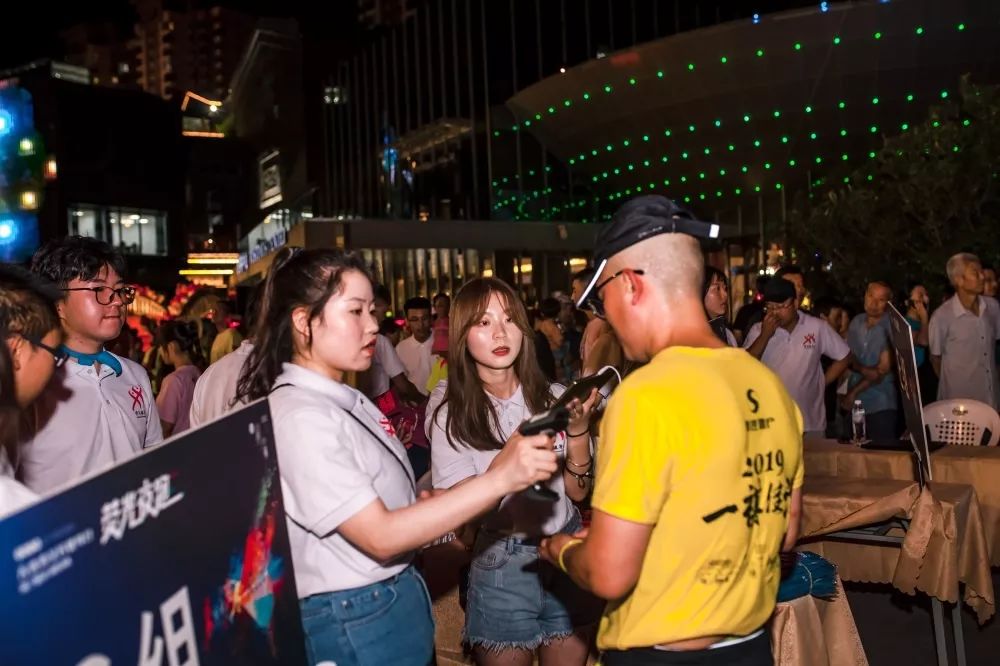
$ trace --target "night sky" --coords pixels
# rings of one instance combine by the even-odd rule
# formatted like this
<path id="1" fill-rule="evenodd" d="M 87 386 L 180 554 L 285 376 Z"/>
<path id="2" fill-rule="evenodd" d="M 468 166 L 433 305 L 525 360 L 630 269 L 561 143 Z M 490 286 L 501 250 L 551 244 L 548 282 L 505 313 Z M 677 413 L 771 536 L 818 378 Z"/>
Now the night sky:
<path id="1" fill-rule="evenodd" d="M 39 0 L 0 0 L 0 69 L 16 66 L 41 58 L 60 58 L 62 54 L 59 36 L 60 31 L 80 23 L 111 20 L 122 25 L 125 34 L 131 34 L 130 27 L 135 22 L 135 12 L 128 0 L 81 0 L 50 3 Z M 291 16 L 299 19 L 301 28 L 305 33 L 328 39 L 340 39 L 354 35 L 356 4 L 353 0 L 235 0 L 227 2 L 190 2 L 190 4 L 209 6 L 219 4 L 259 16 Z"/>

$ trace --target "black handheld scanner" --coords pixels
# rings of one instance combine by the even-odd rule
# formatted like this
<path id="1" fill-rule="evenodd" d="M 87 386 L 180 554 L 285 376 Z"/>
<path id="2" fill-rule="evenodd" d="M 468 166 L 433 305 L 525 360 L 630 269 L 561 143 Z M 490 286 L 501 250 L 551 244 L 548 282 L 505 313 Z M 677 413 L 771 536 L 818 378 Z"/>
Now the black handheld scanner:
<path id="1" fill-rule="evenodd" d="M 522 436 L 530 436 L 545 433 L 552 435 L 566 430 L 569 422 L 569 412 L 565 407 L 559 406 L 531 417 L 519 426 L 518 431 Z M 534 483 L 525 493 L 534 498 L 549 501 L 556 501 L 559 495 L 540 483 Z"/>

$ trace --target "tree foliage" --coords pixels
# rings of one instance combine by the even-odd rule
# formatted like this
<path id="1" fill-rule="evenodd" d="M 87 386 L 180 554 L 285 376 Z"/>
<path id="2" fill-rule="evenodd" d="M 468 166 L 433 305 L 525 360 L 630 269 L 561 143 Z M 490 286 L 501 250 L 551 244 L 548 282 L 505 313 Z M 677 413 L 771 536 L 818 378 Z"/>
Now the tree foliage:
<path id="1" fill-rule="evenodd" d="M 1000 86 L 975 85 L 966 77 L 962 78 L 959 93 L 931 108 L 927 120 L 886 139 L 876 157 L 849 175 L 849 183 L 815 194 L 811 203 L 800 199 L 793 214 L 791 245 L 829 269 L 827 278 L 841 294 L 860 295 L 870 279 L 886 279 L 899 291 L 907 281 L 921 280 L 933 287 L 940 284 L 947 258 L 958 251 L 972 251 L 989 263 L 1000 257 L 1000 204 L 997 173 L 1000 169 Z"/>

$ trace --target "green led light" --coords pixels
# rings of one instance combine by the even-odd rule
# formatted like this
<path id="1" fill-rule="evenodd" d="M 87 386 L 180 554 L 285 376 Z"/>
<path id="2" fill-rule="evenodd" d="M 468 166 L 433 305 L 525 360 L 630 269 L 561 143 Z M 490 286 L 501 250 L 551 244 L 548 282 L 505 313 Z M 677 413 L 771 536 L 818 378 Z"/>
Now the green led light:
<path id="1" fill-rule="evenodd" d="M 880 32 L 876 32 L 873 34 L 873 38 L 877 40 L 881 39 L 882 35 L 882 33 Z"/>
<path id="2" fill-rule="evenodd" d="M 811 113 L 813 110 L 814 109 L 810 106 L 806 106 L 805 109 L 805 113 Z"/>
<path id="3" fill-rule="evenodd" d="M 754 147 L 759 148 L 761 144 L 760 140 L 754 140 L 753 145 L 754 143 Z"/>
<path id="4" fill-rule="evenodd" d="M 846 103 L 843 101 L 839 101 L 838 104 L 838 108 L 842 110 L 842 109 L 846 108 Z"/>
<path id="5" fill-rule="evenodd" d="M 956 26 L 958 31 L 964 31 L 966 27 L 967 26 L 963 23 L 960 23 Z"/>
<path id="6" fill-rule="evenodd" d="M 687 160 L 689 156 L 688 152 L 685 151 L 681 153 L 682 160 L 683 159 Z"/>
<path id="7" fill-rule="evenodd" d="M 682 175 L 680 178 L 680 180 L 682 183 L 686 183 L 687 181 L 687 177 Z"/>
<path id="8" fill-rule="evenodd" d="M 626 147 L 627 147 L 630 145 L 630 141 L 627 139 L 626 138 L 623 142 L 623 146 Z"/>
<path id="9" fill-rule="evenodd" d="M 790 159 L 788 163 L 790 164 L 788 165 L 792 167 L 796 166 L 796 160 L 794 159 Z"/>
<path id="10" fill-rule="evenodd" d="M 548 113 L 550 114 L 554 114 L 555 112 L 555 108 L 550 106 L 549 108 L 548 106 Z"/>
<path id="11" fill-rule="evenodd" d="M 620 175 L 621 172 L 619 168 L 614 168 L 613 171 L 614 175 Z"/>
<path id="12" fill-rule="evenodd" d="M 762 49 L 758 49 L 756 52 L 756 56 L 759 57 L 763 57 L 764 53 L 764 50 Z"/>
<path id="13" fill-rule="evenodd" d="M 672 136 L 670 135 L 672 134 L 670 129 L 666 129 L 664 132 L 664 136 L 668 137 Z"/>
<path id="14" fill-rule="evenodd" d="M 720 59 L 720 61 L 722 64 L 726 64 L 728 62 L 728 58 L 726 56 L 722 56 Z"/>
<path id="15" fill-rule="evenodd" d="M 755 185 L 757 186 L 754 186 L 754 191 L 758 193 L 761 191 L 761 187 L 759 185 Z"/>
<path id="16" fill-rule="evenodd" d="M 664 73 L 661 69 L 660 71 L 657 71 L 657 77 L 660 78 L 664 78 Z"/>
<path id="17" fill-rule="evenodd" d="M 775 118 L 779 118 L 781 115 L 781 114 L 780 110 L 776 110 L 772 113 Z"/>
<path id="18" fill-rule="evenodd" d="M 693 63 L 688 63 L 687 67 L 689 71 L 693 71 L 695 68 L 695 64 Z"/>
<path id="19" fill-rule="evenodd" d="M 867 177 L 868 182 L 873 180 L 873 175 L 869 174 Z"/>
<path id="20" fill-rule="evenodd" d="M 835 36 L 833 40 L 833 44 L 835 45 L 839 45 L 841 43 L 841 39 L 839 36 Z"/>
<path id="21" fill-rule="evenodd" d="M 850 178 L 845 176 L 843 179 L 844 184 L 845 183 L 849 183 L 850 182 Z"/>
<path id="22" fill-rule="evenodd" d="M 815 159 L 815 163 L 818 164 L 822 163 L 822 158 L 821 156 L 817 156 Z"/>
<path id="23" fill-rule="evenodd" d="M 643 137 L 642 137 L 644 142 L 648 142 L 650 139 L 649 135 L 643 135 Z"/>
<path id="24" fill-rule="evenodd" d="M 630 78 L 629 80 L 629 84 L 631 85 L 635 85 L 636 83 L 636 79 L 634 78 Z"/>
<path id="25" fill-rule="evenodd" d="M 872 103 L 873 105 L 877 105 L 879 102 L 879 98 L 877 97 L 873 97 L 872 99 Z"/>
<path id="26" fill-rule="evenodd" d="M 744 165 L 741 168 L 741 172 L 743 173 L 747 173 L 748 171 L 748 166 Z"/>
<path id="27" fill-rule="evenodd" d="M 651 163 L 650 162 L 648 159 L 643 161 L 643 164 L 645 167 L 649 167 Z"/>
<path id="28" fill-rule="evenodd" d="M 563 101 L 563 103 L 565 107 L 570 107 L 571 105 L 571 100 L 567 99 Z"/>
<path id="29" fill-rule="evenodd" d="M 932 126 L 935 128 L 937 128 L 940 126 L 940 122 L 935 120 L 935 121 L 932 122 Z"/>
<path id="30" fill-rule="evenodd" d="M 750 121 L 750 117 L 748 114 L 744 114 L 743 118 L 744 122 L 748 122 Z"/>
<path id="31" fill-rule="evenodd" d="M 534 176 L 535 174 L 535 170 L 531 169 L 533 170 L 529 170 L 529 176 Z"/>
<path id="32" fill-rule="evenodd" d="M 663 163 L 667 163 L 668 161 L 668 156 L 665 155 L 661 157 L 661 162 Z"/>
<path id="33" fill-rule="evenodd" d="M 500 135 L 500 131 L 498 130 L 494 130 L 493 135 L 495 137 L 499 137 Z"/>
<path id="34" fill-rule="evenodd" d="M 717 198 L 721 198 L 722 196 L 722 192 L 718 190 L 717 189 L 716 193 L 715 193 Z"/>
<path id="35" fill-rule="evenodd" d="M 868 155 L 869 159 L 874 159 L 876 156 L 876 152 L 874 151 L 870 151 Z"/>
<path id="36" fill-rule="evenodd" d="M 953 152 L 959 152 L 959 150 L 960 150 L 958 145 L 954 145 L 953 148 Z"/>
<path id="37" fill-rule="evenodd" d="M 610 143 L 606 146 L 606 150 L 609 152 L 613 151 L 613 147 Z"/>
<path id="38" fill-rule="evenodd" d="M 775 184 L 775 188 L 776 190 L 780 190 L 782 189 L 782 185 L 780 182 Z"/>
<path id="39" fill-rule="evenodd" d="M 700 179 L 705 179 L 705 177 L 706 177 L 704 172 L 699 172 L 699 174 L 698 174 Z"/>
<path id="40" fill-rule="evenodd" d="M 715 126 L 717 127 L 721 127 L 722 122 L 718 119 L 717 118 L 714 122 Z"/>
<path id="41" fill-rule="evenodd" d="M 670 183 L 670 180 L 668 179 L 664 179 L 663 183 L 664 185 L 669 187 Z"/>
<path id="42" fill-rule="evenodd" d="M 696 126 L 692 124 L 688 126 L 689 131 L 693 133 L 694 132 L 696 131 Z"/>
<path id="43" fill-rule="evenodd" d="M 772 165 L 768 162 L 766 162 L 764 163 L 764 167 L 766 170 L 770 170 L 771 166 Z"/>
<path id="44" fill-rule="evenodd" d="M 536 113 L 535 116 L 535 120 L 541 120 L 542 118 L 541 114 L 540 113 Z"/>
<path id="45" fill-rule="evenodd" d="M 840 136 L 843 137 L 847 135 L 847 130 L 843 128 L 842 128 L 839 133 L 840 133 Z"/>
<path id="46" fill-rule="evenodd" d="M 701 200 L 705 200 L 706 197 L 704 193 L 700 193 L 699 196 L 699 197 Z"/>
<path id="47" fill-rule="evenodd" d="M 874 134 L 875 133 L 877 133 L 878 129 L 879 128 L 875 125 L 872 125 L 870 128 L 870 132 Z"/>
<path id="48" fill-rule="evenodd" d="M 604 87 L 604 91 L 607 93 L 611 93 L 613 89 L 611 85 L 605 85 Z"/>
<path id="49" fill-rule="evenodd" d="M 727 172 L 726 171 L 725 169 L 720 169 L 719 172 L 720 176 L 725 176 Z"/>
<path id="50" fill-rule="evenodd" d="M 689 196 L 685 196 L 684 199 L 685 203 L 690 203 L 691 201 L 691 197 Z"/>
<path id="51" fill-rule="evenodd" d="M 943 90 L 940 95 L 940 96 L 942 99 L 947 98 L 949 94 L 947 90 Z"/>
<path id="52" fill-rule="evenodd" d="M 924 33 L 924 29 L 922 26 L 916 28 L 915 33 L 918 36 L 923 34 Z"/>
<path id="53" fill-rule="evenodd" d="M 789 140 L 788 136 L 782 136 L 781 138 L 781 142 L 785 144 L 786 144 L 790 141 Z"/>
<path id="54" fill-rule="evenodd" d="M 801 50 L 802 46 L 801 43 L 796 42 L 793 47 L 795 51 Z"/>
<path id="55" fill-rule="evenodd" d="M 963 120 L 963 126 L 969 126 L 971 123 L 972 122 L 968 119 L 964 119 L 966 120 Z"/>
<path id="56" fill-rule="evenodd" d="M 598 153 L 597 149 L 592 149 L 591 154 L 593 155 L 591 156 L 596 156 Z"/>
<path id="57" fill-rule="evenodd" d="M 911 93 L 906 96 L 906 101 L 908 102 L 912 102 L 914 99 L 915 98 L 913 94 Z"/>
<path id="58" fill-rule="evenodd" d="M 524 126 L 526 127 L 530 127 L 531 123 L 531 120 L 525 120 L 524 122 Z"/>
<path id="59" fill-rule="evenodd" d="M 848 154 L 845 153 L 841 155 L 842 162 L 843 161 L 847 161 L 849 158 Z"/>
<path id="60" fill-rule="evenodd" d="M 902 131 L 906 131 L 909 129 L 909 125 L 906 123 L 902 123 L 901 125 L 901 129 Z"/>
<path id="61" fill-rule="evenodd" d="M 809 136 L 811 140 L 816 140 L 818 135 L 817 134 L 816 132 L 811 132 Z"/>
<path id="62" fill-rule="evenodd" d="M 630 163 L 630 164 L 627 165 L 628 170 L 630 171 L 634 171 L 634 165 Z"/>
<path id="63" fill-rule="evenodd" d="M 735 147 L 734 144 L 729 144 L 728 147 L 728 149 L 730 152 L 735 151 Z"/>
<path id="64" fill-rule="evenodd" d="M 740 195 L 741 193 L 741 188 L 736 188 L 735 187 L 734 192 L 736 195 Z"/>
<path id="65" fill-rule="evenodd" d="M 711 151 L 710 148 L 706 147 L 704 149 L 704 153 L 705 155 L 709 155 Z"/>

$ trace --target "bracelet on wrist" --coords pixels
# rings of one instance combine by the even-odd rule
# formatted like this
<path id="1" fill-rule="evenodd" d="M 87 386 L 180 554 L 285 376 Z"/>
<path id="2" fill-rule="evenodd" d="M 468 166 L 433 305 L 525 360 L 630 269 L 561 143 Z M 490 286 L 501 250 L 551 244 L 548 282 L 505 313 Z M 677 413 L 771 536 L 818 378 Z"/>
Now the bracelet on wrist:
<path id="1" fill-rule="evenodd" d="M 567 464 L 576 468 L 580 469 L 589 468 L 593 463 L 593 458 L 588 459 L 585 463 L 578 463 L 574 462 L 567 456 L 565 460 Z"/>
<path id="2" fill-rule="evenodd" d="M 558 560 L 558 565 L 561 571 L 568 573 L 564 559 L 567 551 L 572 547 L 577 546 L 583 543 L 583 539 L 576 538 L 572 538 L 563 545 L 559 552 L 557 560 Z"/>
<path id="3" fill-rule="evenodd" d="M 570 438 L 581 437 L 579 436 L 589 435 L 590 431 L 589 427 L 583 431 L 579 433 L 570 433 L 567 429 L 566 434 L 569 439 Z"/>

